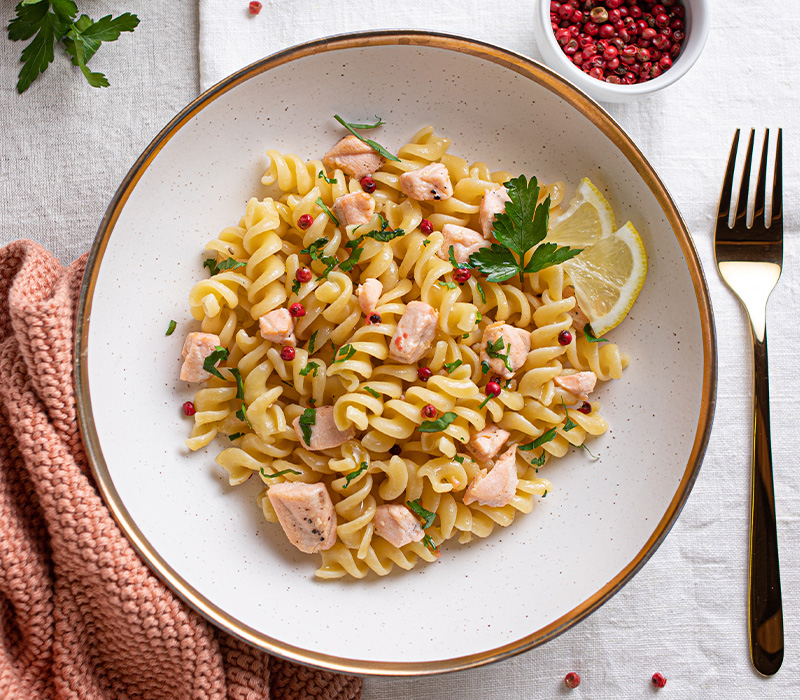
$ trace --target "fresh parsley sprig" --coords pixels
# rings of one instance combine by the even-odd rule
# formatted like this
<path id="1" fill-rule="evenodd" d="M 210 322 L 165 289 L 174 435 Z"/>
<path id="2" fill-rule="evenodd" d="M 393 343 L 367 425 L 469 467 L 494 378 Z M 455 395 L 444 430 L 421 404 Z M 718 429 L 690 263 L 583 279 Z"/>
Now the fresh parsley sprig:
<path id="1" fill-rule="evenodd" d="M 337 228 L 340 224 L 338 219 L 330 210 L 319 196 L 314 202 L 320 207 L 333 223 Z"/>
<path id="2" fill-rule="evenodd" d="M 583 328 L 584 338 L 590 343 L 607 342 L 611 342 L 608 339 L 600 337 L 596 337 L 593 332 L 591 326 L 587 323 Z"/>
<path id="3" fill-rule="evenodd" d="M 327 184 L 337 184 L 337 179 L 335 178 L 329 178 L 325 175 L 323 170 L 320 170 L 318 174 L 318 179 L 324 179 Z"/>
<path id="4" fill-rule="evenodd" d="M 366 461 L 361 462 L 358 469 L 346 475 L 346 481 L 342 489 L 346 489 L 352 481 L 367 470 L 369 465 Z"/>
<path id="5" fill-rule="evenodd" d="M 371 125 L 367 124 L 363 124 L 349 123 L 344 120 L 336 113 L 333 117 L 357 138 L 388 160 L 397 162 L 401 161 L 398 157 L 392 154 L 382 146 L 376 142 L 370 139 L 364 137 L 358 133 L 357 129 L 363 130 L 376 128 L 385 123 L 378 117 L 377 122 Z"/>
<path id="6" fill-rule="evenodd" d="M 440 432 L 446 430 L 446 428 L 456 420 L 457 414 L 453 412 L 446 412 L 438 419 L 431 421 L 423 421 L 418 428 L 419 432 L 429 433 Z"/>
<path id="7" fill-rule="evenodd" d="M 494 341 L 487 341 L 486 352 L 489 357 L 495 359 L 501 359 L 508 371 L 513 373 L 514 371 L 510 364 L 510 343 L 505 354 L 501 353 L 505 346 L 504 339 L 501 336 Z"/>
<path id="8" fill-rule="evenodd" d="M 429 528 L 433 523 L 437 514 L 426 509 L 421 504 L 421 499 L 417 499 L 413 501 L 407 501 L 408 506 L 422 521 L 422 528 L 425 529 Z"/>
<path id="9" fill-rule="evenodd" d="M 210 276 L 214 276 L 223 271 L 230 270 L 234 270 L 246 266 L 246 263 L 237 261 L 233 258 L 229 258 L 219 263 L 213 258 L 208 258 L 203 262 L 203 267 L 208 268 L 210 272 Z"/>
<path id="10" fill-rule="evenodd" d="M 90 71 L 87 64 L 103 43 L 117 40 L 123 31 L 132 32 L 139 24 L 138 16 L 126 12 L 116 17 L 108 15 L 96 21 L 84 14 L 77 18 L 78 8 L 74 0 L 22 0 L 15 6 L 16 16 L 8 25 L 8 37 L 13 41 L 23 41 L 33 38 L 22 51 L 21 58 L 23 65 L 18 76 L 17 91 L 23 93 L 39 75 L 43 73 L 54 59 L 54 48 L 57 43 L 62 43 L 64 49 L 72 58 L 72 63 L 80 68 L 91 87 L 107 87 L 109 83 L 104 74 Z"/>
<path id="11" fill-rule="evenodd" d="M 229 354 L 228 350 L 221 346 L 215 346 L 214 351 L 209 354 L 204 360 L 203 365 L 203 369 L 210 374 L 225 381 L 227 379 L 221 374 L 216 366 L 217 362 L 226 360 Z"/>
<path id="12" fill-rule="evenodd" d="M 489 282 L 502 282 L 519 273 L 520 282 L 524 282 L 524 274 L 537 272 L 547 267 L 561 263 L 578 255 L 582 250 L 550 243 L 540 243 L 547 235 L 549 220 L 550 196 L 537 206 L 540 188 L 535 176 L 528 181 L 523 174 L 504 183 L 510 199 L 506 204 L 505 211 L 495 216 L 493 233 L 498 242 L 472 253 L 469 258 L 470 264 L 486 275 Z M 531 250 L 531 256 L 525 260 Z"/>
<path id="13" fill-rule="evenodd" d="M 306 447 L 310 448 L 311 444 L 311 440 L 312 426 L 314 426 L 316 421 L 316 409 L 312 408 L 306 408 L 299 419 L 299 423 L 304 441 Z"/>

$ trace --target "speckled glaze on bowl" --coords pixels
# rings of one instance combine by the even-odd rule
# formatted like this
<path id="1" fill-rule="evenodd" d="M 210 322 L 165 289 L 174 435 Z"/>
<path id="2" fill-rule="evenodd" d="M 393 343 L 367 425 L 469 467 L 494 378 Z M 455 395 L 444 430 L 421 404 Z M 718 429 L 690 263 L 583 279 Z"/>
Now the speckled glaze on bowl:
<path id="1" fill-rule="evenodd" d="M 643 83 L 628 85 L 617 85 L 598 80 L 587 75 L 566 56 L 555 38 L 550 19 L 550 0 L 538 0 L 535 14 L 534 27 L 537 45 L 546 64 L 589 95 L 600 102 L 615 103 L 636 100 L 652 94 L 676 82 L 690 70 L 701 54 L 706 42 L 710 26 L 710 0 L 680 0 L 686 9 L 685 24 L 685 38 L 681 51 L 671 68 L 658 77 Z"/>
<path id="2" fill-rule="evenodd" d="M 112 200 L 92 250 L 82 295 L 76 351 L 80 422 L 99 488 L 126 535 L 157 574 L 202 615 L 246 641 L 287 658 L 325 668 L 369 674 L 425 674 L 465 668 L 503 658 L 545 642 L 591 613 L 635 574 L 667 534 L 691 490 L 708 440 L 715 398 L 716 355 L 708 292 L 687 230 L 662 183 L 635 146 L 607 114 L 551 71 L 521 56 L 482 43 L 445 35 L 391 31 L 336 37 L 296 47 L 256 63 L 210 89 L 176 117 L 141 155 Z M 187 292 L 202 273 L 203 244 L 240 217 L 248 198 L 264 194 L 260 181 L 268 147 L 316 158 L 342 135 L 333 113 L 361 121 L 378 113 L 386 122 L 379 141 L 394 150 L 426 123 L 452 138 L 451 152 L 501 168 L 575 185 L 587 175 L 604 190 L 622 222 L 632 219 L 646 243 L 650 259 L 649 278 L 629 318 L 611 336 L 633 357 L 623 379 L 604 386 L 597 396 L 613 428 L 591 444 L 599 463 L 577 450 L 546 468 L 555 489 L 530 514 L 468 546 L 447 544 L 438 563 L 359 581 L 319 581 L 312 576 L 318 561 L 291 548 L 277 526 L 264 522 L 255 501 L 257 482 L 233 488 L 213 459 L 221 444 L 191 455 L 182 444 L 191 427 L 179 409 L 193 389 L 177 380 L 183 335 L 197 326 L 188 313 Z M 176 334 L 164 336 L 170 318 L 179 321 Z"/>

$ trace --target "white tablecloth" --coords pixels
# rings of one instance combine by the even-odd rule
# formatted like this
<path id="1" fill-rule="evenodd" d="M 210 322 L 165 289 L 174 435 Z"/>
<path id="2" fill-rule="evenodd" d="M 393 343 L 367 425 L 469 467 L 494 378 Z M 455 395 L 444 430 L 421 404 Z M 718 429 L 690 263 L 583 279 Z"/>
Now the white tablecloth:
<path id="1" fill-rule="evenodd" d="M 547 645 L 502 663 L 462 673 L 419 679 L 366 679 L 364 696 L 371 699 L 537 699 L 563 696 L 563 674 L 577 670 L 584 681 L 569 697 L 629 699 L 651 696 L 650 675 L 658 670 L 669 678 L 662 697 L 796 698 L 800 652 L 800 572 L 797 524 L 800 519 L 800 476 L 793 468 L 800 441 L 794 418 L 800 388 L 794 361 L 800 305 L 798 271 L 798 134 L 800 50 L 800 15 L 793 0 L 759 4 L 741 0 L 716 0 L 707 48 L 691 73 L 678 84 L 642 102 L 608 107 L 660 173 L 688 223 L 708 277 L 718 330 L 719 386 L 716 420 L 705 461 L 688 503 L 669 537 L 634 580 L 590 618 Z M 87 250 L 113 191 L 139 153 L 163 125 L 204 87 L 258 58 L 298 42 L 348 30 L 399 27 L 450 31 L 490 41 L 537 58 L 532 26 L 533 1 L 444 0 L 436 5 L 415 0 L 342 0 L 329 4 L 282 0 L 266 0 L 261 15 L 250 17 L 246 0 L 206 0 L 163 3 L 97 0 L 86 10 L 96 16 L 130 9 L 143 19 L 135 33 L 101 49 L 92 64 L 109 75 L 111 88 L 92 90 L 62 55 L 25 95 L 17 96 L 14 86 L 21 46 L 0 38 L 0 244 L 23 236 L 38 240 L 67 262 Z M 721 178 L 735 127 L 784 127 L 786 266 L 769 306 L 772 424 L 787 652 L 782 671 L 772 679 L 759 678 L 749 663 L 746 618 L 751 388 L 750 342 L 745 315 L 718 277 L 713 263 L 712 230 Z M 2 9 L 4 26 L 13 13 L 8 1 Z"/>

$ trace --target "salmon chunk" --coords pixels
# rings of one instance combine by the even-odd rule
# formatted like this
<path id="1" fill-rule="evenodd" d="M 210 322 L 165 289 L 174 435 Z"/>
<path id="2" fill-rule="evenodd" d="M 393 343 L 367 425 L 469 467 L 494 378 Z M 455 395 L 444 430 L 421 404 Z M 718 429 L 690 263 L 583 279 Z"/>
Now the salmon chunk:
<path id="1" fill-rule="evenodd" d="M 372 148 L 353 135 L 348 135 L 336 143 L 323 157 L 323 163 L 330 169 L 339 168 L 348 176 L 360 179 L 377 171 L 384 164 L 384 158 Z"/>
<path id="2" fill-rule="evenodd" d="M 596 374 L 591 371 L 585 371 L 564 375 L 554 377 L 554 382 L 573 395 L 585 401 L 590 393 L 594 390 L 596 384 L 597 378 Z"/>
<path id="3" fill-rule="evenodd" d="M 505 212 L 505 206 L 507 202 L 511 201 L 509 196 L 505 187 L 501 186 L 500 188 L 486 191 L 481 202 L 479 213 L 479 220 L 482 232 L 485 239 L 490 240 L 493 238 L 493 225 L 496 215 Z"/>
<path id="4" fill-rule="evenodd" d="M 468 505 L 475 502 L 485 506 L 500 507 L 507 505 L 514 497 L 519 480 L 517 475 L 516 462 L 516 446 L 512 446 L 497 459 L 491 470 L 481 470 L 466 489 L 463 499 L 464 504 Z"/>
<path id="5" fill-rule="evenodd" d="M 471 229 L 453 224 L 445 224 L 442 229 L 443 239 L 443 243 L 437 254 L 444 260 L 449 260 L 449 249 L 453 246 L 454 257 L 458 263 L 466 263 L 473 252 L 490 245 L 479 233 Z"/>
<path id="6" fill-rule="evenodd" d="M 286 345 L 296 345 L 296 338 L 294 332 L 294 320 L 287 309 L 281 308 L 272 311 L 259 318 L 260 333 L 265 340 Z"/>
<path id="7" fill-rule="evenodd" d="M 371 278 L 366 280 L 363 284 L 359 285 L 356 291 L 360 308 L 366 316 L 371 314 L 375 309 L 383 290 L 383 285 L 378 279 Z"/>
<path id="8" fill-rule="evenodd" d="M 270 486 L 267 491 L 268 498 L 289 541 L 302 552 L 310 554 L 329 549 L 335 544 L 337 520 L 333 504 L 325 485 L 321 483 L 285 482 Z"/>
<path id="9" fill-rule="evenodd" d="M 488 362 L 491 372 L 505 379 L 510 379 L 514 374 L 525 362 L 530 349 L 530 336 L 529 332 L 501 322 L 497 322 L 487 326 L 484 332 L 480 347 L 481 360 Z M 495 355 L 508 356 L 508 362 L 509 368 L 501 357 L 490 357 L 487 351 L 490 342 L 493 346 Z M 502 347 L 497 343 L 498 339 L 502 339 Z"/>
<path id="10" fill-rule="evenodd" d="M 493 424 L 487 424 L 483 429 L 471 435 L 466 447 L 473 456 L 479 461 L 488 461 L 494 459 L 510 436 L 509 432 Z"/>
<path id="11" fill-rule="evenodd" d="M 373 215 L 375 208 L 375 202 L 366 192 L 355 192 L 338 197 L 334 203 L 334 211 L 342 226 L 361 225 L 369 222 Z"/>
<path id="12" fill-rule="evenodd" d="M 334 421 L 334 406 L 321 406 L 314 411 L 315 423 L 309 426 L 310 430 L 310 444 L 306 443 L 300 422 L 300 417 L 295 418 L 292 424 L 295 431 L 303 446 L 312 451 L 334 448 L 353 438 L 354 430 L 352 426 L 343 432 L 338 429 Z"/>
<path id="13" fill-rule="evenodd" d="M 220 345 L 220 338 L 215 334 L 200 332 L 192 332 L 187 335 L 182 351 L 182 355 L 185 359 L 180 372 L 180 380 L 190 382 L 204 382 L 212 375 L 203 369 L 204 360 Z"/>
<path id="14" fill-rule="evenodd" d="M 401 190 L 410 198 L 420 201 L 437 200 L 447 200 L 453 195 L 453 189 L 446 166 L 440 163 L 433 163 L 418 170 L 407 172 L 400 176 L 400 182 Z"/>
<path id="15" fill-rule="evenodd" d="M 419 519 L 405 506 L 397 504 L 386 504 L 377 507 L 374 518 L 376 534 L 394 546 L 398 548 L 410 543 L 421 541 L 425 535 Z"/>
<path id="16" fill-rule="evenodd" d="M 438 319 L 438 312 L 425 302 L 413 301 L 407 305 L 403 315 L 398 323 L 394 334 L 390 342 L 389 357 L 392 361 L 408 364 L 416 362 L 428 351 L 435 336 Z"/>

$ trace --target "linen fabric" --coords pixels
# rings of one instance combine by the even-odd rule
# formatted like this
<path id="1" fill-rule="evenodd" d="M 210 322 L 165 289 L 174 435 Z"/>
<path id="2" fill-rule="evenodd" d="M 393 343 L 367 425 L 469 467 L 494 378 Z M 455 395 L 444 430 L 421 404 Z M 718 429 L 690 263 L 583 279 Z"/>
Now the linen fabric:
<path id="1" fill-rule="evenodd" d="M 68 699 L 83 700 L 160 699 L 257 700 L 355 700 L 361 696 L 361 679 L 304 668 L 268 655 L 216 629 L 186 606 L 149 571 L 120 531 L 94 485 L 77 424 L 73 374 L 73 349 L 76 312 L 86 255 L 65 268 L 39 245 L 23 239 L 0 249 L 0 571 L 0 697 L 5 700 Z"/>

